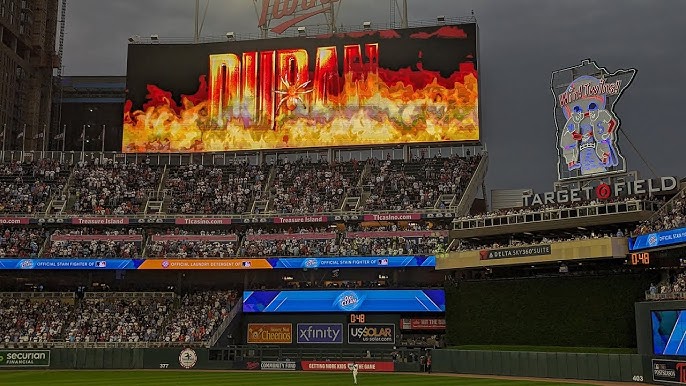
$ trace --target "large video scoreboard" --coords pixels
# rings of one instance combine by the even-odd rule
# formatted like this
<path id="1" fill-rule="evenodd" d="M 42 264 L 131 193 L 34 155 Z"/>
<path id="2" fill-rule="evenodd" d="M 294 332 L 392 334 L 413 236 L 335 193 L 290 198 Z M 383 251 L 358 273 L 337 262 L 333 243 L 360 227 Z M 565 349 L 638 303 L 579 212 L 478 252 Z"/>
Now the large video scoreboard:
<path id="1" fill-rule="evenodd" d="M 400 30 L 370 31 L 300 38 L 287 38 L 200 44 L 130 44 L 128 54 L 127 89 L 122 146 L 123 152 L 199 152 L 440 142 L 476 141 L 480 139 L 479 121 L 476 23 Z"/>

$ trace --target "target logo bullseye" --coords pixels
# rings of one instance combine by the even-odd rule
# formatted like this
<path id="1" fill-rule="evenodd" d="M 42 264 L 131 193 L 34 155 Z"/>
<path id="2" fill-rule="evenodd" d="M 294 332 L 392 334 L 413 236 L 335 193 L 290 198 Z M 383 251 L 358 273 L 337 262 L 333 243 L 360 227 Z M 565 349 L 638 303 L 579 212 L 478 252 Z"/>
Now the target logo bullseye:
<path id="1" fill-rule="evenodd" d="M 609 185 L 604 183 L 601 183 L 596 189 L 596 198 L 604 200 L 609 199 L 612 193 Z"/>

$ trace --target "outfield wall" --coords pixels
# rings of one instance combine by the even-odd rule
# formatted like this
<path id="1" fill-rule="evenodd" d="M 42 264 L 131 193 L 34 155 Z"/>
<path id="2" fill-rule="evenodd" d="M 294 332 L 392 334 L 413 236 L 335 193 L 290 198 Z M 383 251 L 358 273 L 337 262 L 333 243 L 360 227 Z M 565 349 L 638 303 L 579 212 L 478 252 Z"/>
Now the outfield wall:
<path id="1" fill-rule="evenodd" d="M 360 364 L 362 372 L 416 372 L 420 370 L 418 362 L 396 361 L 391 360 L 389 351 L 384 353 L 371 351 L 369 357 L 365 356 L 362 351 L 327 350 L 282 352 L 280 348 L 266 348 L 243 346 L 225 349 L 183 348 L 63 348 L 41 349 L 0 349 L 0 369 L 65 369 L 86 370 L 109 369 L 183 369 L 206 370 L 229 370 L 336 371 L 348 371 L 346 366 L 354 361 Z"/>
<path id="2" fill-rule="evenodd" d="M 511 345 L 636 348 L 636 325 L 634 315 L 634 303 L 644 297 L 644 292 L 659 279 L 654 273 L 603 276 L 565 277 L 476 281 L 465 281 L 446 286 L 446 304 L 447 341 L 451 345 Z"/>
<path id="3" fill-rule="evenodd" d="M 457 350 L 432 350 L 433 370 L 438 373 L 452 373 L 524 377 L 571 379 L 624 382 L 641 381 L 645 378 L 644 370 L 647 358 L 636 354 L 606 354 L 572 353 L 514 352 Z"/>

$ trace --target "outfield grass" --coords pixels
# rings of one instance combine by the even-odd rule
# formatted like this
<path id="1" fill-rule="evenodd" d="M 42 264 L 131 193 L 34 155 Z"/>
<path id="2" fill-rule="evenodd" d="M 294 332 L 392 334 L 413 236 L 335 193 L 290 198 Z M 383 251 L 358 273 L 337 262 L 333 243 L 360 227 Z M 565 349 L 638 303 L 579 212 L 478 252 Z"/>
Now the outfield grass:
<path id="1" fill-rule="evenodd" d="M 259 372 L 233 372 L 167 371 L 163 370 L 137 371 L 5 371 L 0 373 L 0 385 L 27 386 L 40 385 L 61 386 L 59 385 L 80 386 L 92 385 L 101 386 L 119 385 L 130 386 L 175 385 L 184 386 L 208 386 L 212 385 L 243 386 L 344 386 L 353 385 L 351 373 L 295 373 L 281 372 L 277 373 Z M 412 385 L 431 386 L 463 386 L 467 385 L 486 386 L 519 386 L 532 385 L 537 386 L 570 385 L 566 383 L 541 382 L 463 378 L 434 375 L 427 375 L 360 373 L 358 377 L 358 384 L 364 386 L 408 386 Z"/>
<path id="2" fill-rule="evenodd" d="M 539 346 L 499 345 L 464 345 L 460 346 L 451 346 L 450 349 L 463 350 L 505 351 L 517 351 L 540 352 L 554 352 L 577 353 L 592 353 L 615 354 L 636 354 L 638 350 L 630 348 L 610 348 L 588 347 L 569 347 L 547 346 Z"/>

